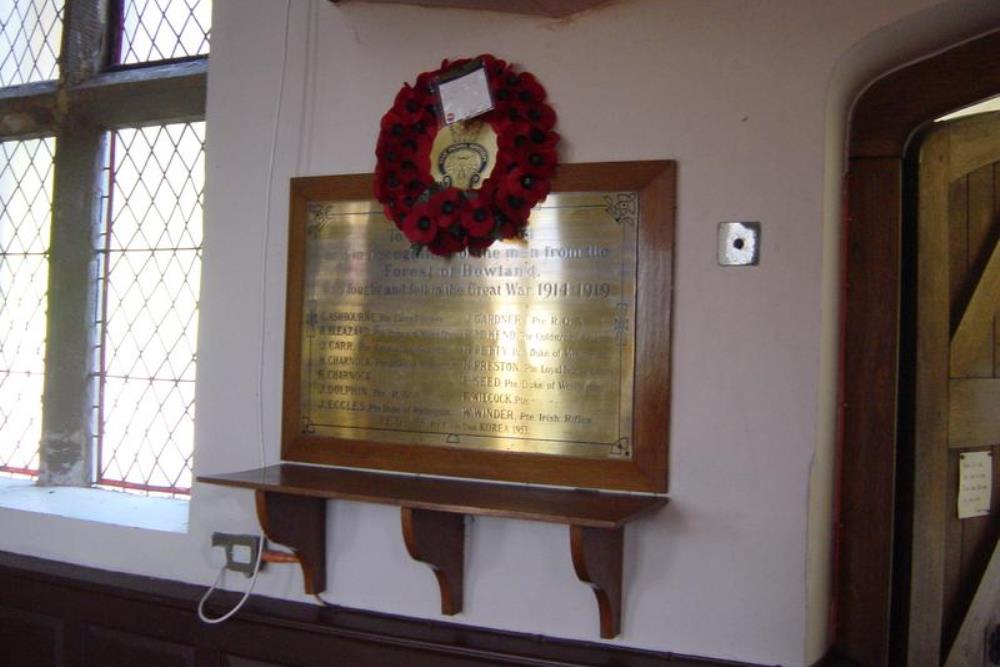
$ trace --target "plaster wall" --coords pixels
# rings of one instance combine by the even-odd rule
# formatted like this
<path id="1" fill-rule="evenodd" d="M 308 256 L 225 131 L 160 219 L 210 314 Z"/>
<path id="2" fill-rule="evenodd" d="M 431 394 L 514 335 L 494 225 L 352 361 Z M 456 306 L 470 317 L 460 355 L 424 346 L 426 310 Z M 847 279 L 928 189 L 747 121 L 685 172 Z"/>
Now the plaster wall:
<path id="1" fill-rule="evenodd" d="M 908 58 L 998 23 L 996 3 L 922 0 L 621 0 L 561 21 L 482 12 L 304 0 L 272 0 L 215 0 L 209 83 L 207 205 L 197 398 L 196 473 L 239 470 L 278 461 L 288 185 L 291 176 L 371 171 L 379 118 L 403 82 L 451 57 L 490 52 L 524 65 L 542 80 L 559 115 L 563 162 L 676 158 L 679 164 L 671 452 L 671 504 L 626 532 L 624 633 L 618 644 L 760 663 L 805 664 L 819 657 L 826 644 L 836 335 L 837 235 L 842 128 L 851 97 L 874 71 L 904 50 Z M 595 641 L 598 623 L 592 593 L 572 575 L 565 527 L 483 518 L 469 525 L 465 611 L 455 622 Z M 221 561 L 209 546 L 210 532 L 255 530 L 250 493 L 198 486 L 193 493 L 188 533 L 156 532 L 1 509 L 0 549 L 147 575 L 208 583 Z M 331 507 L 328 596 L 338 604 L 438 619 L 437 586 L 429 570 L 406 556 L 396 509 L 337 502 Z M 763 222 L 762 265 L 746 269 L 722 269 L 715 264 L 716 223 L 727 219 Z M 258 580 L 259 593 L 307 601 L 294 568 L 270 568 Z M 880 33 L 907 20 L 921 29 Z M 225 581 L 234 590 L 246 585 L 238 575 Z M 950 20 L 940 29 L 927 17 Z"/>

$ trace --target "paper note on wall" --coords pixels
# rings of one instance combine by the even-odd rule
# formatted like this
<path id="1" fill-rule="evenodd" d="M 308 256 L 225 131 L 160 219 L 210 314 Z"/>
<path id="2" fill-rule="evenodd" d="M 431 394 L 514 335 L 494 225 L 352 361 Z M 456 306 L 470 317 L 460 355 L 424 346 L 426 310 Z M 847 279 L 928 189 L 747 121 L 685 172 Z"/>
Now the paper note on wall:
<path id="1" fill-rule="evenodd" d="M 990 452 L 970 452 L 960 454 L 960 470 L 958 500 L 958 518 L 962 519 L 988 515 L 990 510 L 992 485 L 992 457 Z"/>

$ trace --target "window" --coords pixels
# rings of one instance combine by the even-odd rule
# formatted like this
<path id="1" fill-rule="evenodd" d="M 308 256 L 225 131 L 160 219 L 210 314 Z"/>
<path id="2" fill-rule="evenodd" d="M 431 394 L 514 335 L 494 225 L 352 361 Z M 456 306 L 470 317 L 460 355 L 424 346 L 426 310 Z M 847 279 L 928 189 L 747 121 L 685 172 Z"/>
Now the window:
<path id="1" fill-rule="evenodd" d="M 54 142 L 51 138 L 0 142 L 0 437 L 0 466 L 7 471 L 30 475 L 37 471 L 42 412 L 41 403 L 44 363 L 49 240 Z"/>
<path id="2" fill-rule="evenodd" d="M 41 484 L 94 485 L 151 494 L 186 495 L 191 485 L 198 298 L 200 275 L 205 142 L 204 109 L 211 0 L 0 0 L 0 129 L 0 386 L 0 473 L 36 477 Z"/>
<path id="3" fill-rule="evenodd" d="M 198 301 L 201 249 L 204 123 L 180 123 L 114 131 L 109 138 L 107 221 L 99 238 L 101 301 L 99 349 L 101 353 L 97 440 L 100 484 L 174 493 L 190 489 Z"/>
<path id="4" fill-rule="evenodd" d="M 208 53 L 211 12 L 211 0 L 124 0 L 121 13 L 121 30 L 116 32 L 116 62 L 128 64 L 203 55 Z"/>
<path id="5" fill-rule="evenodd" d="M 62 34 L 62 18 L 59 3 L 55 0 L 1 0 L 0 5 L 0 53 L 4 54 L 0 63 L 0 86 L 9 86 L 57 78 L 57 55 Z"/>

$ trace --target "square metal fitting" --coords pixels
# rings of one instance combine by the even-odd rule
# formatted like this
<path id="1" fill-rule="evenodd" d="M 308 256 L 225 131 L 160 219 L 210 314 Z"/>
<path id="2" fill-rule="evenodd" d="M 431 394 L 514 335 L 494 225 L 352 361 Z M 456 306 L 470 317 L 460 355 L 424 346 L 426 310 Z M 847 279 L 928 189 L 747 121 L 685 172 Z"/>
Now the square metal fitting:
<path id="1" fill-rule="evenodd" d="M 759 264 L 761 231 L 761 223 L 756 221 L 742 221 L 738 222 L 720 222 L 718 229 L 718 262 L 720 266 L 750 266 Z"/>

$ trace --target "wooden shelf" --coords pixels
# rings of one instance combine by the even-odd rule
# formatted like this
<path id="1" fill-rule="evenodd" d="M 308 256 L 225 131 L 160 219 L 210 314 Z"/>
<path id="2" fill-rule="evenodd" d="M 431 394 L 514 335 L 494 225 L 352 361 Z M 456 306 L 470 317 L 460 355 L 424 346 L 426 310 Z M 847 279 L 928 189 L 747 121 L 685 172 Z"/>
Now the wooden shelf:
<path id="1" fill-rule="evenodd" d="M 593 587 L 598 602 L 602 638 L 612 638 L 620 632 L 621 616 L 623 529 L 627 523 L 667 503 L 664 497 L 549 488 L 525 487 L 483 482 L 470 482 L 288 464 L 282 464 L 237 473 L 199 476 L 199 482 L 255 490 L 259 522 L 270 540 L 291 547 L 301 561 L 307 593 L 325 591 L 326 535 L 326 501 L 338 499 L 400 506 L 404 544 L 412 557 L 431 566 L 440 586 L 443 614 L 455 614 L 462 610 L 465 515 L 483 515 L 564 524 L 569 526 L 572 563 L 579 578 Z"/>
<path id="2" fill-rule="evenodd" d="M 200 482 L 258 490 L 275 491 L 290 495 L 359 501 L 470 515 L 483 515 L 606 528 L 618 528 L 644 513 L 665 504 L 666 499 L 661 497 L 521 486 L 483 482 L 472 482 L 290 464 L 281 464 L 237 473 L 199 476 Z"/>

